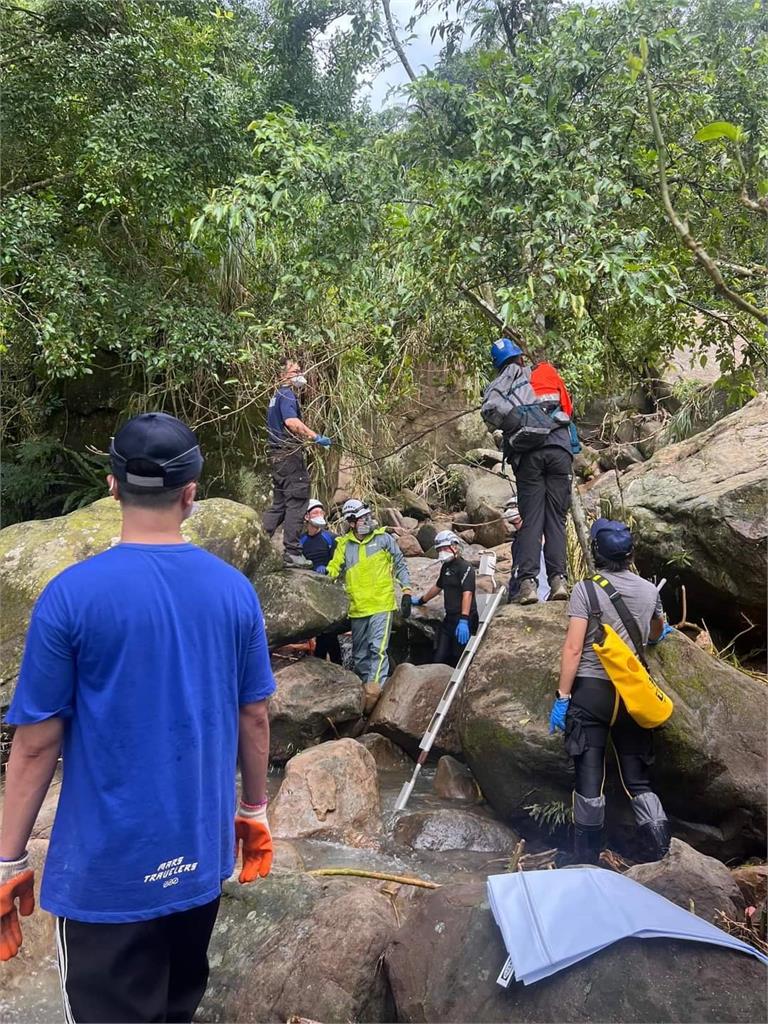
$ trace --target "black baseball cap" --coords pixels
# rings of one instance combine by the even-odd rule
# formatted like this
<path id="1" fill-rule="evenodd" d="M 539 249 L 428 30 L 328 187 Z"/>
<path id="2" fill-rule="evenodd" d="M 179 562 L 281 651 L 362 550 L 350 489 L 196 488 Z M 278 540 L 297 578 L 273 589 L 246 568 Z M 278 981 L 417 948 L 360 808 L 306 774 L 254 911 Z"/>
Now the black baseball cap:
<path id="1" fill-rule="evenodd" d="M 599 518 L 591 527 L 591 538 L 599 554 L 612 561 L 619 561 L 629 556 L 633 550 L 633 540 L 631 532 L 628 526 L 622 522 L 609 520 L 605 518 Z"/>
<path id="2" fill-rule="evenodd" d="M 150 490 L 178 488 L 200 477 L 203 464 L 203 457 L 196 436 L 191 429 L 174 416 L 158 412 L 137 415 L 122 426 L 111 442 L 109 451 L 112 473 L 119 481 L 134 487 Z"/>

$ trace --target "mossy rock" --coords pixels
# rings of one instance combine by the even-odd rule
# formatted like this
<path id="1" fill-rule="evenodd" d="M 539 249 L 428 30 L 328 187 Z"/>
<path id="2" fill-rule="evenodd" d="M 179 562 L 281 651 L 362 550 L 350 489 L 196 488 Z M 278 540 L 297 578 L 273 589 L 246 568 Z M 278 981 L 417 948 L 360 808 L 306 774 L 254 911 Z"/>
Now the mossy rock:
<path id="1" fill-rule="evenodd" d="M 763 848 L 766 819 L 764 776 L 768 747 L 765 725 L 768 708 L 768 688 L 704 651 L 676 631 L 648 656 L 654 676 L 673 699 L 676 708 L 669 722 L 656 733 L 655 784 L 668 812 L 680 820 L 682 835 L 695 845 L 697 826 L 705 852 L 733 856 Z M 549 736 L 548 718 L 558 679 L 559 658 L 567 622 L 566 606 L 550 603 L 529 607 L 510 606 L 499 609 L 470 668 L 460 702 L 458 728 L 464 756 L 487 800 L 509 821 L 521 827 L 531 825 L 525 806 L 555 802 L 570 803 L 573 784 L 572 766 L 563 749 L 562 734 Z M 615 783 L 607 789 L 609 824 L 625 816 L 628 803 Z"/>
<path id="2" fill-rule="evenodd" d="M 0 585 L 2 589 L 2 621 L 0 625 L 0 648 L 2 664 L 0 671 L 0 707 L 9 704 L 18 670 L 31 610 L 36 600 L 49 581 L 69 566 L 106 550 L 118 542 L 121 528 L 120 504 L 110 498 L 105 498 L 64 516 L 15 524 L 0 531 Z M 250 507 L 222 498 L 201 501 L 197 512 L 183 525 L 182 532 L 187 539 L 222 558 L 250 577 L 257 577 L 278 567 L 279 559 L 262 527 L 259 515 Z"/>

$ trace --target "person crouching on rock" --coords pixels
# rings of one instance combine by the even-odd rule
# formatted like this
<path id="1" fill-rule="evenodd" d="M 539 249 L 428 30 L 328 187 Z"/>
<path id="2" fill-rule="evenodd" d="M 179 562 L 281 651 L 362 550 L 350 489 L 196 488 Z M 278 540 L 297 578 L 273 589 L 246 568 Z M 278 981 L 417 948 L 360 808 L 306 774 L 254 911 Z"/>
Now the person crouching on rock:
<path id="1" fill-rule="evenodd" d="M 446 615 L 437 634 L 433 663 L 445 664 L 455 667 L 472 633 L 476 632 L 478 621 L 475 569 L 460 555 L 461 542 L 454 532 L 445 530 L 437 534 L 434 544 L 441 567 L 437 582 L 421 596 L 412 596 L 411 601 L 414 606 L 425 604 L 443 591 Z"/>
<path id="2" fill-rule="evenodd" d="M 336 548 L 337 536 L 329 530 L 323 504 L 317 499 L 310 499 L 304 519 L 305 523 L 304 531 L 299 539 L 303 557 L 311 563 L 314 572 L 323 575 L 327 575 L 327 567 L 332 558 Z M 342 658 L 338 635 L 332 632 L 322 634 L 316 638 L 315 656 L 324 660 L 327 655 L 332 663 L 342 665 Z"/>
<path id="3" fill-rule="evenodd" d="M 593 586 L 604 623 L 611 626 L 632 650 L 636 649 L 621 618 L 604 588 L 590 581 L 580 581 L 573 589 L 568 608 L 569 624 L 561 656 L 559 685 L 550 717 L 550 732 L 563 729 L 565 749 L 575 762 L 575 787 L 573 807 L 575 834 L 575 855 L 579 863 L 598 863 L 605 812 L 604 782 L 606 750 L 609 734 L 612 739 L 622 784 L 632 804 L 641 843 L 652 860 L 661 859 L 669 850 L 670 836 L 669 824 L 661 802 L 651 787 L 650 768 L 653 763 L 653 731 L 639 726 L 629 714 L 593 648 L 601 623 L 591 614 L 589 588 Z M 643 644 L 657 642 L 673 630 L 665 622 L 660 597 L 654 585 L 628 569 L 633 557 L 633 540 L 629 528 L 623 523 L 600 519 L 591 526 L 591 543 L 596 569 L 617 591 L 637 626 Z"/>
<path id="4" fill-rule="evenodd" d="M 337 539 L 336 552 L 327 567 L 327 574 L 332 579 L 343 578 L 349 599 L 352 634 L 353 669 L 364 683 L 382 687 L 389 675 L 388 647 L 393 615 L 398 606 L 395 589 L 396 580 L 402 589 L 401 613 L 405 619 L 411 614 L 410 580 L 406 561 L 394 539 L 374 521 L 370 508 L 358 500 L 350 499 L 342 507 L 342 516 L 350 525 L 349 531 Z"/>

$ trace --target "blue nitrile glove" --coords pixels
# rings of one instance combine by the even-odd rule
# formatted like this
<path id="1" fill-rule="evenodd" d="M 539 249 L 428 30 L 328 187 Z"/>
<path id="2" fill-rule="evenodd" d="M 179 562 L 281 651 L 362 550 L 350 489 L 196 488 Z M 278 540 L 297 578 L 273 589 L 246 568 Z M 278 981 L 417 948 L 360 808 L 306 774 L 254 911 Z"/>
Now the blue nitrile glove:
<path id="1" fill-rule="evenodd" d="M 556 697 L 550 713 L 550 724 L 549 733 L 551 734 L 558 730 L 565 731 L 566 716 L 570 702 L 570 697 Z"/>
<path id="2" fill-rule="evenodd" d="M 664 638 L 675 632 L 674 628 L 667 623 L 665 623 L 662 631 L 658 638 L 654 640 L 650 639 L 648 641 L 648 645 L 654 646 L 661 642 Z"/>
<path id="3" fill-rule="evenodd" d="M 315 573 L 323 575 L 327 575 L 328 570 L 326 565 L 318 565 L 313 568 Z"/>
<path id="4" fill-rule="evenodd" d="M 582 446 L 575 425 L 572 421 L 569 425 L 569 430 L 571 450 L 572 454 L 579 454 L 582 450 Z"/>
<path id="5" fill-rule="evenodd" d="M 470 638 L 470 630 L 468 621 L 462 617 L 458 623 L 455 630 L 455 635 L 456 639 L 460 645 L 465 646 Z"/>
<path id="6" fill-rule="evenodd" d="M 327 448 L 331 446 L 332 442 L 332 439 L 324 435 L 318 434 L 314 439 L 314 443 L 322 446 Z"/>
<path id="7" fill-rule="evenodd" d="M 415 596 L 411 596 L 411 606 L 418 606 L 423 604 L 423 600 L 421 596 L 413 595 Z"/>

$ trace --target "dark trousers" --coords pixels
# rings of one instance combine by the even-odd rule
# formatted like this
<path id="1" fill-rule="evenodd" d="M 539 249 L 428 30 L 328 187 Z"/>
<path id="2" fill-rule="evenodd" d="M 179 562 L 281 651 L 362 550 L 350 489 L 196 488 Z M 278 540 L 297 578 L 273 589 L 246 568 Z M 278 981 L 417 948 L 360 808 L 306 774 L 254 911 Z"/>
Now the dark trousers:
<path id="1" fill-rule="evenodd" d="M 338 665 L 342 665 L 342 657 L 338 635 L 335 633 L 325 633 L 318 636 L 316 640 L 315 657 L 325 660 L 327 655 L 331 662 Z"/>
<path id="2" fill-rule="evenodd" d="M 565 749 L 573 758 L 575 771 L 575 789 L 578 794 L 589 799 L 602 796 L 604 783 L 606 752 L 609 736 L 613 743 L 623 786 L 629 797 L 652 792 L 650 770 L 654 762 L 653 743 L 653 731 L 641 727 L 630 717 L 622 701 L 612 726 L 617 691 L 611 683 L 605 679 L 576 677 L 566 720 Z"/>
<path id="3" fill-rule="evenodd" d="M 303 456 L 300 452 L 275 453 L 271 455 L 273 490 L 272 506 L 263 514 L 263 526 L 271 537 L 282 523 L 284 528 L 284 551 L 288 554 L 302 556 L 299 538 L 309 499 L 309 476 Z"/>
<path id="4" fill-rule="evenodd" d="M 515 472 L 519 510 L 523 523 L 517 538 L 516 559 L 519 580 L 535 579 L 539 576 L 542 535 L 544 538 L 544 554 L 548 578 L 567 575 L 566 538 L 566 518 L 571 501 L 572 454 L 558 446 L 548 446 L 522 454 Z"/>
<path id="5" fill-rule="evenodd" d="M 190 1022 L 205 991 L 208 979 L 207 949 L 219 906 L 218 898 L 204 906 L 146 921 L 122 924 L 97 924 L 80 922 L 66 918 L 57 918 L 56 931 L 58 957 L 66 1021 L 93 1024 L 148 1024 L 152 1022 Z"/>
<path id="6" fill-rule="evenodd" d="M 433 660 L 433 664 L 445 664 L 455 668 L 466 645 L 460 645 L 455 635 L 455 631 L 459 619 L 442 621 L 436 639 Z M 477 625 L 469 624 L 471 632 L 476 632 Z"/>

